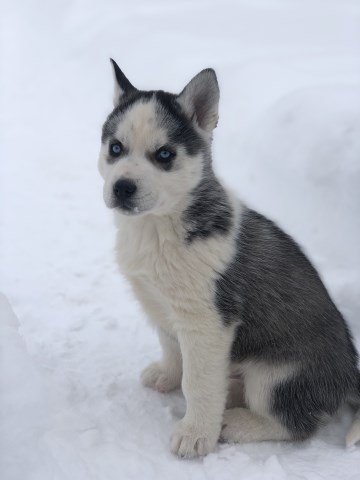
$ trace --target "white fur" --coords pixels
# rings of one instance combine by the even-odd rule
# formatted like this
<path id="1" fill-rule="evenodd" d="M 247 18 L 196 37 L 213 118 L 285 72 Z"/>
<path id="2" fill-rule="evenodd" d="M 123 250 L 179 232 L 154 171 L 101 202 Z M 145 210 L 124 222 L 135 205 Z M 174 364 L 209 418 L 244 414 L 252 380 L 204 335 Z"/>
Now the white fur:
<path id="1" fill-rule="evenodd" d="M 143 372 L 142 379 L 145 384 L 162 391 L 178 387 L 181 369 L 183 370 L 182 387 L 187 403 L 186 415 L 179 424 L 172 439 L 171 447 L 173 452 L 186 457 L 206 454 L 214 448 L 220 432 L 222 416 L 225 406 L 229 368 L 229 353 L 233 338 L 233 328 L 224 326 L 214 307 L 213 290 L 214 273 L 223 271 L 231 257 L 235 247 L 237 224 L 225 242 L 223 237 L 212 237 L 207 240 L 186 245 L 179 216 L 160 216 L 152 215 L 128 217 L 116 213 L 116 222 L 119 229 L 117 244 L 117 258 L 121 270 L 129 279 L 150 320 L 158 329 L 165 356 L 160 363 L 151 366 Z M 240 219 L 240 204 L 233 198 L 234 217 Z M 181 351 L 180 356 L 177 341 Z"/>

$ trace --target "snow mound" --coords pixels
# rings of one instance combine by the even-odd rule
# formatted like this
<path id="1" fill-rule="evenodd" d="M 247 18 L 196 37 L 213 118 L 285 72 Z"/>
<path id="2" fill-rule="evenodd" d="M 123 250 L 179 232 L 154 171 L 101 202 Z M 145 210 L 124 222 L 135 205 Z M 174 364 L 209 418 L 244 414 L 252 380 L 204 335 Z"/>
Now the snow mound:
<path id="1" fill-rule="evenodd" d="M 23 479 L 36 480 L 49 479 L 48 473 L 56 470 L 55 465 L 48 461 L 41 445 L 41 439 L 49 427 L 50 413 L 49 392 L 44 373 L 39 370 L 27 352 L 23 341 L 19 334 L 19 324 L 5 296 L 0 294 L 0 390 L 0 471 L 5 480 L 16 480 Z"/>

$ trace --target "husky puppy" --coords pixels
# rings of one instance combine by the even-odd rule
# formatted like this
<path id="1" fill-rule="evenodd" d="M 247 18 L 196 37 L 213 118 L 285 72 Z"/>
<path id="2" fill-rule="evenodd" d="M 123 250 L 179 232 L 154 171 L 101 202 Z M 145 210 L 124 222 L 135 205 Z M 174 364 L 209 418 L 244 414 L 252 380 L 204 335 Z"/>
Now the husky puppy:
<path id="1" fill-rule="evenodd" d="M 347 401 L 360 404 L 360 375 L 357 365 L 358 358 L 346 323 L 331 299 L 318 274 L 296 243 L 274 223 L 245 205 L 217 179 L 212 167 L 211 146 L 212 132 L 218 121 L 219 90 L 215 72 L 207 68 L 193 78 L 180 94 L 136 89 L 112 59 L 115 81 L 114 108 L 103 125 L 99 169 L 104 181 L 104 201 L 113 210 L 118 231 L 116 247 L 118 263 L 152 324 L 156 328 L 163 351 L 162 359 L 148 366 L 141 374 L 142 384 L 163 393 L 181 387 L 186 400 L 186 414 L 177 426 L 171 440 L 171 451 L 182 457 L 202 456 L 212 451 L 219 439 L 228 442 L 255 442 L 267 440 L 303 440 L 312 435 L 326 418 L 332 415 Z M 360 439 L 360 417 L 348 435 L 347 442 L 351 445 Z"/>

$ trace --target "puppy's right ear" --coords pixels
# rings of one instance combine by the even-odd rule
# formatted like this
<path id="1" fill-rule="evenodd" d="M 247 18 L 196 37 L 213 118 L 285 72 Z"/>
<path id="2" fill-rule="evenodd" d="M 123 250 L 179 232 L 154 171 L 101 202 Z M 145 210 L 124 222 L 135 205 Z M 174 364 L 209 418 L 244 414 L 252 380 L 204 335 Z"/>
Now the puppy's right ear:
<path id="1" fill-rule="evenodd" d="M 129 94 L 138 91 L 130 82 L 123 73 L 115 61 L 111 57 L 110 59 L 113 67 L 114 79 L 115 83 L 114 88 L 114 93 L 113 100 L 114 106 L 117 106 L 120 102 L 123 96 L 125 96 Z"/>

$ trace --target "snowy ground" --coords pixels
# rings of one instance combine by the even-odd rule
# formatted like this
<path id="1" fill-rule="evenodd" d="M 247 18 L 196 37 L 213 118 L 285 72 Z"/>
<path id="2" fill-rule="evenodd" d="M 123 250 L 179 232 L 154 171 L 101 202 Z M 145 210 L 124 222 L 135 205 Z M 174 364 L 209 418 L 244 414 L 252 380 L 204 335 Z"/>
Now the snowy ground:
<path id="1" fill-rule="evenodd" d="M 252 205 L 276 220 L 302 244 L 319 269 L 336 302 L 351 325 L 360 348 L 360 2 L 348 0 L 269 0 L 175 1 L 17 0 L 3 0 L 0 9 L 1 26 L 0 289 L 5 296 L 0 296 L 0 475 L 3 480 L 235 479 L 355 479 L 359 476 L 360 446 L 345 450 L 344 437 L 353 415 L 344 410 L 311 441 L 300 444 L 266 443 L 260 445 L 222 446 L 203 460 L 181 461 L 170 455 L 167 442 L 177 419 L 184 413 L 185 404 L 180 392 L 165 396 L 141 388 L 138 378 L 140 370 L 160 353 L 157 341 L 123 279 L 118 275 L 113 259 L 114 229 L 110 213 L 103 206 L 101 182 L 96 167 L 101 125 L 111 106 L 112 80 L 108 57 L 113 55 L 135 86 L 179 91 L 192 76 L 207 65 L 217 69 L 222 95 L 219 127 L 215 133 L 214 155 L 217 172 Z"/>

